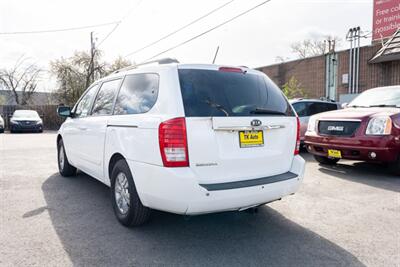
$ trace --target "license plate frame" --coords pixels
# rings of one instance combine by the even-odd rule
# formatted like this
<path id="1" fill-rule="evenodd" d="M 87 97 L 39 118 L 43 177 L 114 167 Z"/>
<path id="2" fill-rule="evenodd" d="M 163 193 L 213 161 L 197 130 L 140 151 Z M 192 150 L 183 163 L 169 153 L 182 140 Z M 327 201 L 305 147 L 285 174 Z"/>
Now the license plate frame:
<path id="1" fill-rule="evenodd" d="M 247 130 L 245 131 L 239 131 L 239 144 L 240 148 L 249 148 L 260 147 L 264 146 L 264 134 L 263 130 Z"/>
<path id="2" fill-rule="evenodd" d="M 341 152 L 340 150 L 332 149 L 328 149 L 328 157 L 333 158 L 340 158 L 338 159 L 342 158 Z"/>

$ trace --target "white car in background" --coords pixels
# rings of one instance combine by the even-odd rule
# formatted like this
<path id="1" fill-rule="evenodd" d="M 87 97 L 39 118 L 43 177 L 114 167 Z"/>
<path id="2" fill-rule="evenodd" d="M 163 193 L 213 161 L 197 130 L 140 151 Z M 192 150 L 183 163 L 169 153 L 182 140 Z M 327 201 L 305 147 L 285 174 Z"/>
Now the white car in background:
<path id="1" fill-rule="evenodd" d="M 0 133 L 4 133 L 5 125 L 4 120 L 1 114 L 0 117 Z"/>
<path id="2" fill-rule="evenodd" d="M 229 67 L 213 65 L 173 64 L 161 64 L 156 66 L 138 67 L 119 71 L 96 82 L 88 88 L 72 110 L 68 107 L 59 107 L 58 114 L 68 117 L 59 130 L 57 139 L 59 172 L 64 176 L 74 175 L 77 168 L 111 187 L 113 207 L 117 218 L 125 226 L 142 224 L 148 219 L 151 209 L 189 215 L 236 210 L 244 210 L 277 200 L 296 192 L 303 178 L 305 160 L 299 155 L 299 122 L 292 108 L 278 87 L 262 72 L 242 67 Z"/>

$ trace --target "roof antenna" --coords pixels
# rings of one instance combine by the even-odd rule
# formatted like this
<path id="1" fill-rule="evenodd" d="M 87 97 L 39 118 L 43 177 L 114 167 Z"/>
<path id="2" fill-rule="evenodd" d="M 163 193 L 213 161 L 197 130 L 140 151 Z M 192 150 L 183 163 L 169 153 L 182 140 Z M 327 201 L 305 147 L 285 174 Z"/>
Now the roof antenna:
<path id="1" fill-rule="evenodd" d="M 219 47 L 218 45 L 215 53 L 214 58 L 212 62 L 212 64 L 215 64 L 216 59 L 219 51 Z"/>

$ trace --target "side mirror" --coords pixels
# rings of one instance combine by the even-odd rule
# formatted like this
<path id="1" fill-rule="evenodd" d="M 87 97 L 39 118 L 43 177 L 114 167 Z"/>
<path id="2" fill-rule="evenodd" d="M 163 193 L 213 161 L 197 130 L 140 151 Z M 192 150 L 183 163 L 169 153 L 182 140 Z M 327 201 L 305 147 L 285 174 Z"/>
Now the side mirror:
<path id="1" fill-rule="evenodd" d="M 348 107 L 348 103 L 343 103 L 341 106 L 342 109 L 344 109 Z"/>
<path id="2" fill-rule="evenodd" d="M 61 106 L 57 108 L 57 112 L 59 116 L 64 117 L 70 117 L 72 116 L 71 109 L 69 106 Z"/>

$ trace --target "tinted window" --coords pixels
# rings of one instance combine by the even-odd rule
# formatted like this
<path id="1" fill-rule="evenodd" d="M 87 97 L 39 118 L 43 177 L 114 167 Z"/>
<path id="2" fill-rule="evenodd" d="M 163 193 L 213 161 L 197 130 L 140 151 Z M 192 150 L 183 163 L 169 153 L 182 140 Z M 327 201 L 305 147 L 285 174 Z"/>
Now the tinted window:
<path id="1" fill-rule="evenodd" d="M 326 103 L 317 103 L 319 102 L 311 103 L 313 102 L 309 103 L 309 116 L 320 113 L 328 111 L 335 110 L 337 109 L 337 105 L 336 104 Z"/>
<path id="2" fill-rule="evenodd" d="M 95 94 L 98 87 L 98 85 L 95 85 L 89 88 L 76 106 L 74 113 L 74 117 L 84 117 L 88 115 L 90 108 L 90 106 Z"/>
<path id="3" fill-rule="evenodd" d="M 286 99 L 279 88 L 270 80 L 264 76 L 247 73 L 228 72 L 211 70 L 187 69 L 182 69 L 178 71 L 185 112 L 185 116 L 197 116 L 202 117 L 207 116 L 245 116 L 266 115 L 270 116 L 270 113 L 277 113 L 272 115 L 294 115 L 292 110 Z"/>
<path id="4" fill-rule="evenodd" d="M 115 106 L 114 110 L 114 114 L 120 115 L 129 114 L 133 114 L 144 113 L 148 111 L 152 108 L 155 103 L 157 99 L 159 87 L 159 76 L 156 74 L 136 74 L 132 75 L 127 75 L 125 78 L 120 90 Z"/>
<path id="5" fill-rule="evenodd" d="M 299 117 L 309 116 L 308 113 L 308 103 L 306 102 L 298 102 L 293 104 L 293 108 L 294 108 L 296 112 Z"/>
<path id="6" fill-rule="evenodd" d="M 120 83 L 120 79 L 109 81 L 103 83 L 96 97 L 93 107 L 92 111 L 92 115 L 110 115 L 112 112 L 113 103 Z"/>

